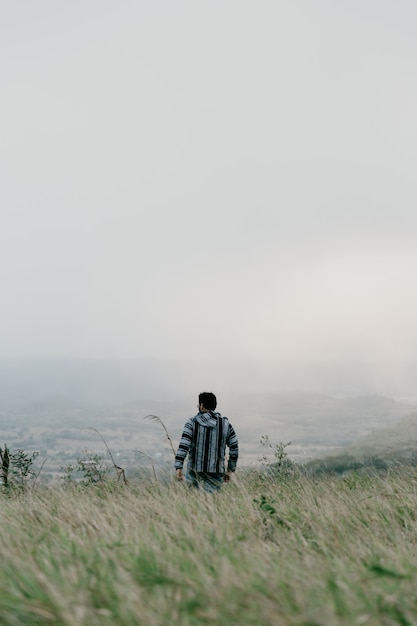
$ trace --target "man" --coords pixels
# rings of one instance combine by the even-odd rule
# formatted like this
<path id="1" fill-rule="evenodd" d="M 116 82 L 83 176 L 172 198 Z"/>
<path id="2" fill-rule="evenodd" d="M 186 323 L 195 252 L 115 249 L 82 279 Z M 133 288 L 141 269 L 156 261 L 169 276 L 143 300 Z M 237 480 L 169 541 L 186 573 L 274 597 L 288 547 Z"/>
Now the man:
<path id="1" fill-rule="evenodd" d="M 204 392 L 199 395 L 198 414 L 186 421 L 175 459 L 175 466 L 178 480 L 183 480 L 183 464 L 188 453 L 187 478 L 193 487 L 202 488 L 210 492 L 219 490 L 224 481 L 230 481 L 231 473 L 235 471 L 238 458 L 238 440 L 235 432 L 227 417 L 223 417 L 219 412 L 215 412 L 217 405 L 216 396 L 210 392 Z M 226 445 L 229 449 L 229 456 L 226 475 L 225 472 L 225 461 Z"/>

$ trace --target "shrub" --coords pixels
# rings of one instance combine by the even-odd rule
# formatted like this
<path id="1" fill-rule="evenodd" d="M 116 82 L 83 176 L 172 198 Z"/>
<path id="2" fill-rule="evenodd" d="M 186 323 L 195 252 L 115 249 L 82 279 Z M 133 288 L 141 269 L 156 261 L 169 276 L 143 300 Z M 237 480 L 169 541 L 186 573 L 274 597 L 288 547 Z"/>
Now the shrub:
<path id="1" fill-rule="evenodd" d="M 5 443 L 3 450 L 0 446 L 1 474 L 2 485 L 6 489 L 15 488 L 24 489 L 28 485 L 30 480 L 34 480 L 37 476 L 33 466 L 36 459 L 40 454 L 35 450 L 31 455 L 20 448 L 11 453 L 7 445 Z"/>

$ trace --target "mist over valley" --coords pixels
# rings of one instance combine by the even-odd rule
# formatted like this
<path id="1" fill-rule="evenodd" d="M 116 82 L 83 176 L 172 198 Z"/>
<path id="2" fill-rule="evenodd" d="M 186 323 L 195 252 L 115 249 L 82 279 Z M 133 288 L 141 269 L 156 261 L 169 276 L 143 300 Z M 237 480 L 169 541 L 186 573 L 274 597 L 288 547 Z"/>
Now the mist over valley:
<path id="1" fill-rule="evenodd" d="M 313 376 L 307 381 L 308 366 L 291 367 L 277 366 L 271 372 L 264 363 L 265 376 L 254 376 L 254 364 L 246 369 L 242 363 L 207 364 L 205 371 L 197 368 L 195 363 L 139 360 L 135 361 L 99 360 L 2 360 L 0 364 L 0 423 L 2 440 L 11 447 L 40 452 L 40 457 L 47 459 L 43 471 L 52 478 L 57 476 L 61 467 L 77 458 L 86 450 L 106 456 L 105 441 L 120 463 L 133 475 L 149 465 L 149 456 L 164 473 L 172 471 L 172 453 L 161 426 L 145 416 L 156 415 L 165 423 L 174 445 L 178 444 L 184 422 L 195 413 L 198 392 L 212 389 L 218 396 L 218 410 L 229 417 L 239 436 L 240 452 L 239 467 L 256 467 L 265 450 L 260 443 L 261 436 L 267 434 L 273 443 L 292 443 L 287 449 L 289 457 L 299 464 L 339 453 L 363 440 L 361 455 L 365 457 L 364 444 L 371 450 L 375 432 L 388 428 L 394 434 L 399 424 L 406 421 L 409 427 L 407 439 L 411 440 L 415 429 L 417 440 L 417 404 L 406 398 L 393 399 L 383 394 L 363 378 L 359 388 L 359 380 L 366 370 L 343 368 L 328 368 L 327 378 L 323 375 L 325 367 L 315 367 L 316 384 L 312 384 Z M 347 390 L 357 388 L 358 395 L 335 395 L 342 390 L 341 379 Z M 298 370 L 300 388 L 289 384 L 290 373 L 295 377 Z M 203 379 L 211 380 L 213 384 L 204 384 Z"/>

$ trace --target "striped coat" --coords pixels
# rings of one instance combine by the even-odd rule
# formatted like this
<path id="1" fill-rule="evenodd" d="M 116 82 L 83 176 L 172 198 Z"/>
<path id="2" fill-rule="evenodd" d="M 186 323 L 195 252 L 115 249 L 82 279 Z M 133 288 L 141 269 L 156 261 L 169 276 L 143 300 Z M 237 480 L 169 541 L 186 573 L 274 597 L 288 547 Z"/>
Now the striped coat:
<path id="1" fill-rule="evenodd" d="M 188 469 L 196 472 L 219 473 L 225 473 L 225 461 L 226 445 L 229 449 L 229 457 L 227 471 L 235 471 L 238 458 L 238 440 L 235 432 L 227 417 L 222 417 L 220 413 L 211 412 L 200 413 L 186 421 L 175 459 L 175 469 L 182 469 L 185 459 L 188 453 Z"/>

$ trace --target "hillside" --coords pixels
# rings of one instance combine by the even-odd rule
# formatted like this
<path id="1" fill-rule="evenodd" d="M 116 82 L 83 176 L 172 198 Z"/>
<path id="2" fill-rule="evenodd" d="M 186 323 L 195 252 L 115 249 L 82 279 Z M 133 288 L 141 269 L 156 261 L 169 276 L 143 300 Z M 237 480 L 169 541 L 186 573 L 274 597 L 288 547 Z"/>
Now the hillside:
<path id="1" fill-rule="evenodd" d="M 347 447 L 345 451 L 358 459 L 363 460 L 370 457 L 376 457 L 389 460 L 399 458 L 406 459 L 410 459 L 417 454 L 417 412 L 412 412 L 401 419 L 398 423 L 391 427 L 378 429 L 361 438 L 354 444 Z"/>
<path id="2" fill-rule="evenodd" d="M 0 623 L 4 626 L 203 626 L 294 626 L 413 625 L 417 623 L 416 591 L 417 569 L 413 546 L 417 544 L 415 472 L 397 471 L 348 481 L 338 477 L 293 476 L 290 480 L 269 481 L 261 475 L 240 473 L 215 496 L 188 489 L 181 483 L 131 482 L 129 486 L 111 483 L 81 488 L 76 487 L 37 489 L 15 494 L 0 493 L 2 517 L 0 587 Z"/>
<path id="3" fill-rule="evenodd" d="M 314 471 L 331 471 L 342 472 L 363 467 L 379 468 L 390 467 L 404 463 L 410 463 L 414 465 L 417 463 L 417 410 L 406 415 L 392 426 L 372 430 L 371 432 L 360 438 L 353 444 L 346 446 L 330 455 L 313 460 L 305 464 L 305 468 Z"/>

